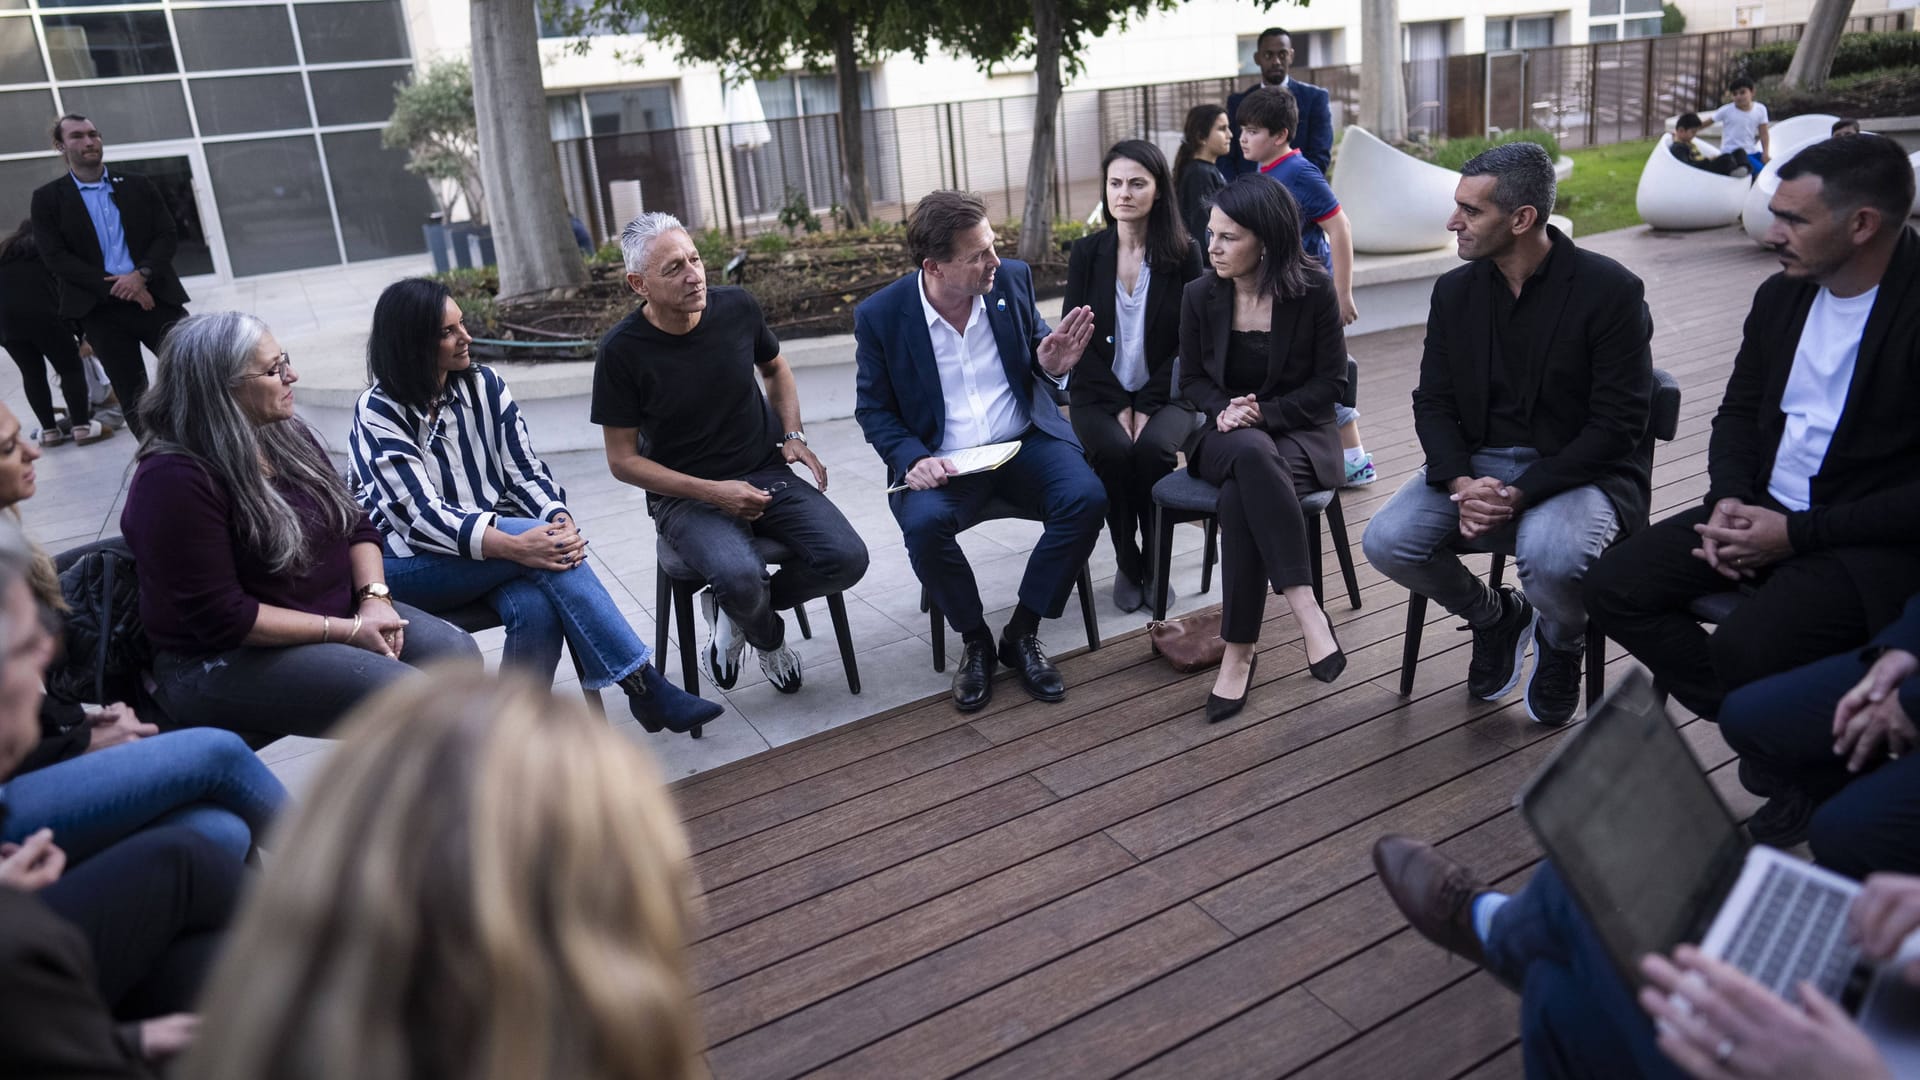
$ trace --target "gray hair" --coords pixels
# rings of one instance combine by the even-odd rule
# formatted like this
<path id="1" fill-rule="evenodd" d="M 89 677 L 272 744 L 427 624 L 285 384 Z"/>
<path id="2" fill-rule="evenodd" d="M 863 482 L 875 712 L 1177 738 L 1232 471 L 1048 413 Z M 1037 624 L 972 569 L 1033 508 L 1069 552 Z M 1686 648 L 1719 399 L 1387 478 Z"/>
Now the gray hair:
<path id="1" fill-rule="evenodd" d="M 232 396 L 268 328 L 259 318 L 235 311 L 193 315 L 173 326 L 162 343 L 156 377 L 138 407 L 147 428 L 136 458 L 175 452 L 195 458 L 226 490 L 240 539 L 279 573 L 296 572 L 309 566 L 312 551 L 299 516 L 267 479 L 262 462 L 272 474 L 314 496 L 338 537 L 349 535 L 362 513 L 309 427 L 297 418 L 256 427 Z"/>
<path id="2" fill-rule="evenodd" d="M 663 212 L 644 213 L 627 224 L 620 237 L 625 271 L 629 274 L 644 274 L 653 243 L 661 236 L 672 231 L 686 232 L 685 226 L 673 215 Z"/>
<path id="3" fill-rule="evenodd" d="M 1531 142 L 1513 142 L 1492 147 L 1469 160 L 1461 169 L 1463 177 L 1494 176 L 1496 180 L 1493 201 L 1503 214 L 1513 214 L 1523 206 L 1533 206 L 1537 213 L 1536 229 L 1544 228 L 1555 205 L 1557 190 L 1554 162 L 1542 146 Z"/>

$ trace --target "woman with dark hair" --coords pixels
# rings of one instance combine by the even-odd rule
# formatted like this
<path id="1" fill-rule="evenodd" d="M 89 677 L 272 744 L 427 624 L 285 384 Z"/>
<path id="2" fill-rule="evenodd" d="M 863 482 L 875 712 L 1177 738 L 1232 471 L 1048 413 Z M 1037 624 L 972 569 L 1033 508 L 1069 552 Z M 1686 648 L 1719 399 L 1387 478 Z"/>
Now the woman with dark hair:
<path id="1" fill-rule="evenodd" d="M 378 533 L 362 512 L 310 428 L 295 416 L 292 361 L 260 320 L 238 312 L 193 315 L 173 326 L 162 346 L 156 378 L 138 406 L 144 431 L 120 524 L 138 565 L 141 616 L 154 656 L 155 697 L 174 719 L 234 730 L 321 736 L 360 699 L 429 660 L 462 656 L 477 664 L 480 655 L 470 636 L 439 619 L 393 601 L 384 579 Z"/>
<path id="2" fill-rule="evenodd" d="M 1301 630 L 1310 673 L 1324 683 L 1337 679 L 1347 661 L 1313 593 L 1307 532 L 1299 496 L 1339 486 L 1343 479 L 1342 453 L 1332 408 L 1345 389 L 1346 355 L 1337 295 L 1323 267 L 1301 247 L 1298 206 L 1283 187 L 1253 173 L 1227 185 L 1216 199 L 1210 218 L 1212 270 L 1186 288 L 1181 319 L 1182 395 L 1205 413 L 1206 420 L 1187 450 L 1190 473 L 1219 487 L 1225 655 L 1205 712 L 1210 723 L 1228 719 L 1243 708 L 1251 681 L 1268 586 L 1285 596 Z"/>
<path id="3" fill-rule="evenodd" d="M 93 421 L 88 386 L 75 336 L 69 326 L 57 317 L 56 282 L 43 263 L 33 236 L 31 221 L 23 221 L 13 233 L 0 240 L 0 343 L 19 368 L 28 402 L 40 428 L 33 436 L 42 448 L 73 440 L 85 444 L 112 435 L 112 429 Z M 57 419 L 45 367 L 54 367 L 67 408 L 67 417 Z"/>
<path id="4" fill-rule="evenodd" d="M 649 662 L 650 654 L 585 560 L 585 546 L 558 483 L 530 446 L 526 425 L 502 377 L 486 366 L 473 364 L 461 310 L 444 284 L 415 277 L 390 284 L 377 301 L 368 346 L 370 387 L 357 402 L 348 451 L 357 498 L 382 538 L 384 574 L 398 597 L 428 610 L 446 611 L 481 600 L 494 609 L 507 629 L 503 663 L 523 670 L 550 687 L 563 641 L 581 661 L 588 690 L 617 685 L 628 695 L 630 710 L 648 731 L 694 732 L 723 709 L 670 684 Z"/>
<path id="5" fill-rule="evenodd" d="M 1149 535 L 1153 485 L 1173 468 L 1177 451 L 1194 426 L 1189 410 L 1165 407 L 1172 396 L 1171 371 L 1179 343 L 1179 297 L 1186 284 L 1201 274 L 1200 254 L 1176 212 L 1164 156 L 1151 142 L 1128 140 L 1114 145 L 1103 161 L 1105 230 L 1081 238 L 1071 246 L 1064 311 L 1090 305 L 1094 314 L 1094 334 L 1069 384 L 1071 423 L 1107 493 L 1107 521 L 1117 560 L 1112 596 L 1120 611 L 1133 612 L 1144 604 L 1146 564 L 1138 537 Z"/>
<path id="6" fill-rule="evenodd" d="M 1205 248 L 1208 217 L 1213 198 L 1226 182 L 1214 162 L 1231 151 L 1233 137 L 1226 109 L 1217 104 L 1202 104 L 1192 108 L 1187 115 L 1181 144 L 1174 159 L 1172 173 L 1178 192 L 1181 215 L 1191 237 Z"/>

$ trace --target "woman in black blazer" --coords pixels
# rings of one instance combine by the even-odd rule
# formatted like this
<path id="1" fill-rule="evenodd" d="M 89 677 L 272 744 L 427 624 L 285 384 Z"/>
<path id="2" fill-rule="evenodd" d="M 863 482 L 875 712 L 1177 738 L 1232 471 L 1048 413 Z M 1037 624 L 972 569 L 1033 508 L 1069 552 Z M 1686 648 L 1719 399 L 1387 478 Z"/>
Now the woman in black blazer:
<path id="1" fill-rule="evenodd" d="M 1268 585 L 1285 596 L 1302 632 L 1310 672 L 1324 683 L 1336 680 L 1347 662 L 1313 593 L 1308 536 L 1299 499 L 1302 494 L 1338 487 L 1345 476 L 1333 406 L 1345 390 L 1346 354 L 1336 293 L 1321 264 L 1301 249 L 1298 208 L 1284 187 L 1252 173 L 1227 185 L 1217 196 L 1209 219 L 1212 270 L 1185 289 L 1181 319 L 1182 395 L 1207 417 L 1188 449 L 1190 473 L 1219 487 L 1225 655 L 1205 712 L 1212 723 L 1239 713 L 1250 685 Z"/>
<path id="2" fill-rule="evenodd" d="M 1200 252 L 1181 222 L 1164 155 L 1151 142 L 1128 140 L 1116 144 L 1103 159 L 1105 229 L 1076 241 L 1071 248 L 1064 311 L 1090 305 L 1095 319 L 1093 337 L 1069 383 L 1071 423 L 1109 497 L 1108 524 L 1117 559 L 1113 601 L 1123 611 L 1136 611 L 1144 604 L 1146 565 L 1139 537 L 1149 535 L 1153 485 L 1174 467 L 1176 453 L 1194 426 L 1190 410 L 1167 407 L 1172 394 L 1171 371 L 1179 346 L 1179 307 L 1182 288 L 1201 273 Z"/>

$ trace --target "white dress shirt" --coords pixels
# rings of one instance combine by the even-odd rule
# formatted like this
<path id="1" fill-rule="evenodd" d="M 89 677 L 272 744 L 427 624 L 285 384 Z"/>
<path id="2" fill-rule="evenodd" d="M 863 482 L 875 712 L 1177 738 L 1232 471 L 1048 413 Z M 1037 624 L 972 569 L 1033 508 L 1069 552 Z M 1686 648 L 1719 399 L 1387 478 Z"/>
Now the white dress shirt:
<path id="1" fill-rule="evenodd" d="M 1134 290 L 1129 294 L 1124 283 L 1116 275 L 1116 304 L 1115 335 L 1110 341 L 1113 345 L 1113 373 L 1124 389 L 1130 393 L 1138 391 L 1147 382 L 1149 374 L 1144 351 L 1145 305 L 1150 285 L 1151 267 L 1143 260 L 1140 267 Z"/>
<path id="2" fill-rule="evenodd" d="M 1878 286 L 1857 296 L 1842 299 L 1821 288 L 1804 323 L 1780 405 L 1785 421 L 1767 491 L 1781 504 L 1793 510 L 1807 510 L 1810 505 L 1810 480 L 1819 472 L 1847 398 L 1865 326 L 1878 293 Z"/>
<path id="3" fill-rule="evenodd" d="M 945 404 L 942 442 L 935 453 L 946 454 L 964 448 L 1018 439 L 1030 425 L 1029 405 L 1016 394 L 1002 365 L 997 343 L 987 318 L 984 297 L 973 296 L 964 332 L 958 332 L 937 312 L 927 296 L 922 273 L 919 290 Z"/>

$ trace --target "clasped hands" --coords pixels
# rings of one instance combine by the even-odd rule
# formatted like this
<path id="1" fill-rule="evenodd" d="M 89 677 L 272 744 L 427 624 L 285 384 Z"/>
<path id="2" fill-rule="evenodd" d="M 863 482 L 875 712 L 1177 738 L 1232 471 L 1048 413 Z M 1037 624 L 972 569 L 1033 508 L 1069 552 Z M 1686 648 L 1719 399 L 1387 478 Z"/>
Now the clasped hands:
<path id="1" fill-rule="evenodd" d="M 1701 546 L 1691 553 L 1706 562 L 1718 573 L 1732 581 L 1740 582 L 1753 579 L 1759 569 L 1792 555 L 1792 547 L 1788 538 L 1785 515 L 1779 511 L 1746 503 L 1736 498 L 1723 498 L 1716 502 L 1707 522 L 1693 527 L 1701 539 Z"/>
<path id="2" fill-rule="evenodd" d="M 507 557 L 517 564 L 533 568 L 560 571 L 570 570 L 584 564 L 586 541 L 569 515 L 563 511 L 545 524 L 507 538 Z"/>
<path id="3" fill-rule="evenodd" d="M 1835 755 L 1846 759 L 1846 768 L 1858 773 L 1876 753 L 1883 749 L 1888 760 L 1896 760 L 1916 744 L 1916 728 L 1900 700 L 1899 691 L 1902 683 L 1920 669 L 1920 658 L 1903 649 L 1888 649 L 1875 661 L 1866 674 L 1838 703 L 1832 725 Z"/>
<path id="4" fill-rule="evenodd" d="M 121 275 L 106 275 L 104 279 L 110 283 L 110 293 L 115 298 L 136 303 L 144 310 L 152 310 L 156 304 L 148 289 L 147 280 L 137 269 Z"/>
<path id="5" fill-rule="evenodd" d="M 1220 411 L 1215 420 L 1216 431 L 1224 433 L 1243 427 L 1257 427 L 1262 421 L 1262 411 L 1253 393 L 1231 398 L 1228 404 Z"/>
<path id="6" fill-rule="evenodd" d="M 1476 539 L 1509 524 L 1525 505 L 1525 494 L 1521 489 L 1493 477 L 1458 477 L 1449 484 L 1450 498 L 1458 508 L 1458 528 L 1463 539 Z"/>

